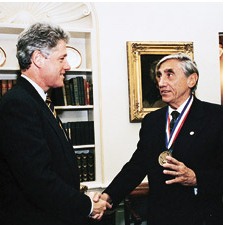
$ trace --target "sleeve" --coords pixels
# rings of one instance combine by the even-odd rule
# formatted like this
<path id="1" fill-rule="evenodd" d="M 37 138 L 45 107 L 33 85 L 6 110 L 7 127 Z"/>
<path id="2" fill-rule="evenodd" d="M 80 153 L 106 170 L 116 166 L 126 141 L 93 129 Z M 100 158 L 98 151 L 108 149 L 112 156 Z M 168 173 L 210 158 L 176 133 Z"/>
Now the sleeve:
<path id="1" fill-rule="evenodd" d="M 210 117 L 207 121 L 206 127 L 209 128 L 204 131 L 205 137 L 201 138 L 205 141 L 205 149 L 204 149 L 206 156 L 203 154 L 202 158 L 208 157 L 205 161 L 207 162 L 205 167 L 195 170 L 197 179 L 198 193 L 201 196 L 205 196 L 207 199 L 207 196 L 212 196 L 217 197 L 222 199 L 223 187 L 223 116 L 222 107 L 219 107 L 219 110 L 215 110 L 212 112 Z"/>
<path id="2" fill-rule="evenodd" d="M 117 174 L 113 180 L 109 185 L 103 192 L 108 194 L 110 197 L 112 201 L 114 207 L 120 203 L 125 197 L 127 195 L 137 186 L 141 183 L 147 174 L 149 158 L 148 157 L 148 149 L 144 147 L 143 142 L 145 142 L 145 138 L 147 130 L 146 123 L 145 124 L 146 119 L 144 119 L 140 130 L 140 138 L 135 151 L 128 162 L 122 167 L 121 171 Z"/>
<path id="3" fill-rule="evenodd" d="M 60 217 L 64 219 L 75 220 L 78 215 L 88 216 L 91 210 L 92 204 L 90 198 L 64 181 L 52 168 L 52 153 L 47 144 L 43 128 L 42 112 L 35 103 L 28 101 L 24 98 L 23 100 L 19 99 L 11 101 L 5 103 L 1 110 L 0 121 L 1 148 L 6 162 L 10 168 L 12 178 L 29 201 L 46 212 Z"/>

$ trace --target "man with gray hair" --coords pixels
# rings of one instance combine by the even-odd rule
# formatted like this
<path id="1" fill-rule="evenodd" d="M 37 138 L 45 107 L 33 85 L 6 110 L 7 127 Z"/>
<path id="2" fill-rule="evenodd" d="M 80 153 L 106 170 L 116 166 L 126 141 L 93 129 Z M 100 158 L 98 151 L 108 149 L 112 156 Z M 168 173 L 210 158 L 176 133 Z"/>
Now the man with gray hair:
<path id="1" fill-rule="evenodd" d="M 74 151 L 69 139 L 48 107 L 46 103 L 47 92 L 52 88 L 63 87 L 65 74 L 70 68 L 67 59 L 66 45 L 69 40 L 69 35 L 59 27 L 43 23 L 36 23 L 23 32 L 18 38 L 17 49 L 17 56 L 22 74 L 18 79 L 16 86 L 5 94 L 0 103 L 0 220 L 0 225 L 85 225 L 88 220 L 88 215 L 96 219 L 100 219 L 107 207 L 111 207 L 106 201 L 99 199 L 98 194 L 94 195 L 94 201 L 88 196 L 80 192 L 79 172 Z"/>
<path id="2" fill-rule="evenodd" d="M 102 199 L 112 202 L 115 206 L 143 180 L 147 174 L 149 182 L 148 211 L 148 224 L 153 225 L 223 225 L 223 206 L 222 202 L 223 182 L 223 117 L 222 106 L 201 101 L 194 95 L 198 80 L 199 74 L 196 64 L 185 54 L 180 53 L 172 55 L 166 56 L 160 60 L 156 66 L 156 78 L 158 87 L 163 101 L 169 105 L 150 113 L 143 119 L 140 133 L 140 137 L 136 150 L 130 159 L 102 194 Z"/>

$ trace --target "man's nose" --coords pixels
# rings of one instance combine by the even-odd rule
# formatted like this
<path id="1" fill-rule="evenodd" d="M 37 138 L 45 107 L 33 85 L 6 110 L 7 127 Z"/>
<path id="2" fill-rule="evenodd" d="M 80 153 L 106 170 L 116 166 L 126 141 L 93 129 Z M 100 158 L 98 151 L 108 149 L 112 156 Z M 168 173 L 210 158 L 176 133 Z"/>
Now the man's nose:
<path id="1" fill-rule="evenodd" d="M 158 84 L 159 88 L 160 87 L 164 86 L 166 82 L 165 77 L 161 76 L 158 80 L 157 78 Z"/>
<path id="2" fill-rule="evenodd" d="M 70 70 L 71 68 L 71 67 L 68 62 L 67 59 L 66 59 L 64 67 L 65 70 Z"/>

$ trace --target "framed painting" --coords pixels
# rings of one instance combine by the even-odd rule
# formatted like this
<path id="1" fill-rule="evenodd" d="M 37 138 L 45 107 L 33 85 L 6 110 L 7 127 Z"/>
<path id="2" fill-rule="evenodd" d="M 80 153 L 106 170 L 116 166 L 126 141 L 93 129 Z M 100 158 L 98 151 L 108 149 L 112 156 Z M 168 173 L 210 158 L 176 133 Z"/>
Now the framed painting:
<path id="1" fill-rule="evenodd" d="M 129 95 L 129 106 L 130 122 L 140 122 L 146 114 L 165 106 L 165 102 L 162 102 L 160 94 L 156 84 L 155 77 L 155 67 L 158 61 L 163 57 L 167 55 L 182 52 L 188 55 L 193 59 L 193 42 L 136 42 L 128 41 L 127 44 L 128 75 Z"/>

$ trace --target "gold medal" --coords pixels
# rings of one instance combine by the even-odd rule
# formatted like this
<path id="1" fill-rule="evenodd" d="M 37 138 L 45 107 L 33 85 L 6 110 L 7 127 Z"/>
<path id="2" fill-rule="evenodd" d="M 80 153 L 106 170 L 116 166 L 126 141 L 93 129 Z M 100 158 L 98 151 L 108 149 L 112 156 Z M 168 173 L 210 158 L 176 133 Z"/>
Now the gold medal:
<path id="1" fill-rule="evenodd" d="M 168 151 L 163 151 L 159 156 L 158 161 L 161 166 L 165 163 L 167 162 L 166 157 L 167 156 L 172 156 L 172 153 L 171 152 L 167 150 Z"/>

